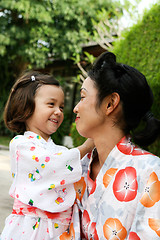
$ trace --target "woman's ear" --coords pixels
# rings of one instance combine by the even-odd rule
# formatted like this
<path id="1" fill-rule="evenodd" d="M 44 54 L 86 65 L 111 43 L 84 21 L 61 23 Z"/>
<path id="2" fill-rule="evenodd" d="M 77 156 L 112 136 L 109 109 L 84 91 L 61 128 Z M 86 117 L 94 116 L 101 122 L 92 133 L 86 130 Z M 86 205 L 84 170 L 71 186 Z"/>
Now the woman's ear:
<path id="1" fill-rule="evenodd" d="M 108 115 L 114 111 L 116 109 L 120 102 L 120 97 L 118 93 L 114 92 L 113 93 L 108 96 L 107 95 L 106 102 L 106 114 Z"/>

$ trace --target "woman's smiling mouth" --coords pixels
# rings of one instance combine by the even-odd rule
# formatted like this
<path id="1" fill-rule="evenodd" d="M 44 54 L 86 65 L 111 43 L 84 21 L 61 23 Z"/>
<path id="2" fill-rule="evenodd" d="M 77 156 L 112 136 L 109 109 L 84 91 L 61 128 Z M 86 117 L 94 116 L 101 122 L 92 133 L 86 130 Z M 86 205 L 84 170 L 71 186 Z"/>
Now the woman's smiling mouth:
<path id="1" fill-rule="evenodd" d="M 75 121 L 78 121 L 76 120 L 80 119 L 80 117 L 76 117 Z"/>

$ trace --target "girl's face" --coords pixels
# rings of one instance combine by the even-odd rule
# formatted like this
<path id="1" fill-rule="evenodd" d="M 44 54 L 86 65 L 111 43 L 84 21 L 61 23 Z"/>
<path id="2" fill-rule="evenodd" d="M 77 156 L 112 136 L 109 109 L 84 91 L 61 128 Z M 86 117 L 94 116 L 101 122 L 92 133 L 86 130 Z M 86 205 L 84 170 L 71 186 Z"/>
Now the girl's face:
<path id="1" fill-rule="evenodd" d="M 63 121 L 64 115 L 63 117 L 64 99 L 64 95 L 63 91 L 60 87 L 53 85 L 43 85 L 37 89 L 35 96 L 35 109 L 33 114 L 26 122 L 26 130 L 34 132 L 42 137 L 47 141 L 49 137 L 52 133 L 56 132 L 59 127 Z"/>
<path id="2" fill-rule="evenodd" d="M 76 119 L 76 127 L 79 133 L 83 136 L 89 138 L 93 138 L 93 140 L 95 136 L 103 131 L 103 127 L 105 123 L 105 114 L 103 110 L 103 104 L 98 108 L 100 109 L 96 109 L 97 97 L 97 93 L 98 93 L 93 81 L 88 77 L 84 82 L 81 89 L 81 99 L 74 109 L 74 113 L 76 113 L 77 114 Z"/>

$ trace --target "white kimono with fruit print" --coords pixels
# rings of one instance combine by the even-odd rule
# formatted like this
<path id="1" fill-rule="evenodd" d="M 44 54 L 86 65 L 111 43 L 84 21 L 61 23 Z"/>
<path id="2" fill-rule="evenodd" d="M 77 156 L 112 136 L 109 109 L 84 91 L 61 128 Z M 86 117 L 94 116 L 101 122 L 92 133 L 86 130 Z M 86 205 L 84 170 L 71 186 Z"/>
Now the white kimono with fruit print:
<path id="1" fill-rule="evenodd" d="M 74 206 L 73 220 L 70 226 L 70 232 L 62 235 L 60 239 L 74 239 L 78 240 L 82 239 L 99 240 L 152 240 L 160 240 L 160 158 L 157 157 L 148 152 L 141 149 L 131 143 L 129 138 L 124 137 L 114 148 L 110 153 L 94 182 L 89 178 L 90 164 L 92 160 L 92 156 L 88 154 L 83 160 L 83 174 L 81 180 L 75 184 L 77 202 Z M 78 231 L 79 215 L 81 219 L 81 236 L 79 229 Z M 78 215 L 78 207 L 80 211 Z"/>

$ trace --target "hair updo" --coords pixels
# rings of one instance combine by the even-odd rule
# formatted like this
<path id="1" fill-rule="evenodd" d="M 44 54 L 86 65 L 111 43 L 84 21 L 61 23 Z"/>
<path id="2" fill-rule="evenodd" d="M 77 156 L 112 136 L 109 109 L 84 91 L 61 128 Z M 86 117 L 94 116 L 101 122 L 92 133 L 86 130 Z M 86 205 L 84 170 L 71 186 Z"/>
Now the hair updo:
<path id="1" fill-rule="evenodd" d="M 101 54 L 94 64 L 91 70 L 89 71 L 88 76 L 93 80 L 98 91 L 98 98 L 97 102 L 99 106 L 105 97 L 115 92 L 119 94 L 122 105 L 123 112 L 122 114 L 125 125 L 124 130 L 126 134 L 133 132 L 143 118 L 146 122 L 146 129 L 142 132 L 138 134 L 132 134 L 133 140 L 138 144 L 142 146 L 146 146 L 150 144 L 155 140 L 158 135 L 160 131 L 160 121 L 154 118 L 153 114 L 149 114 L 151 107 L 153 103 L 153 94 L 151 88 L 150 88 L 144 75 L 136 69 L 130 66 L 116 62 L 116 56 L 110 52 L 106 52 Z"/>

